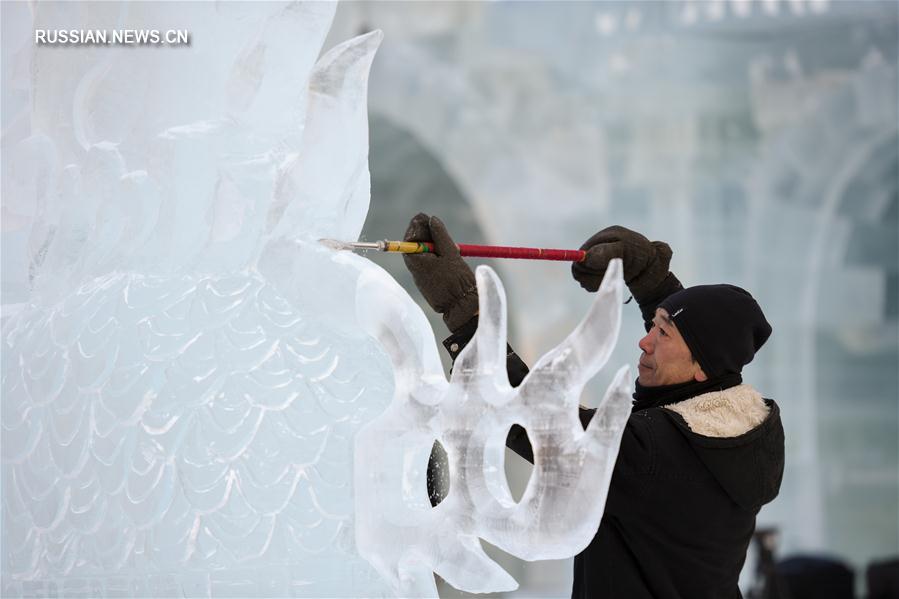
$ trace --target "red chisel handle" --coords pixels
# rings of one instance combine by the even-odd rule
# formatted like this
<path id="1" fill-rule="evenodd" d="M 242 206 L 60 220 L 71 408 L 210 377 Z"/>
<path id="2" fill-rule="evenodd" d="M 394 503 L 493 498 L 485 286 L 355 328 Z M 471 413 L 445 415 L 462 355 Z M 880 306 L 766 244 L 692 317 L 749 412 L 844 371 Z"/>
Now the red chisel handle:
<path id="1" fill-rule="evenodd" d="M 572 250 L 533 248 L 521 247 L 495 246 L 464 244 L 458 244 L 462 256 L 519 259 L 548 260 L 581 262 L 587 253 L 582 250 Z"/>
<path id="2" fill-rule="evenodd" d="M 582 262 L 586 254 L 585 250 L 569 250 L 500 246 L 465 244 L 458 244 L 461 256 L 474 257 L 543 260 L 566 261 Z M 385 241 L 384 249 L 390 252 L 413 253 L 425 253 L 434 251 L 434 243 L 426 242 L 403 242 Z"/>

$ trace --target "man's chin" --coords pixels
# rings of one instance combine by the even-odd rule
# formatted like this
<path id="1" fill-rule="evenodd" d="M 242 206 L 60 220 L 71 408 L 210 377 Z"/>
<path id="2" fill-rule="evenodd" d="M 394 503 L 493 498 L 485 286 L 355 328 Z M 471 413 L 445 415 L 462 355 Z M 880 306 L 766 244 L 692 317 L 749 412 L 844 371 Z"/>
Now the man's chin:
<path id="1" fill-rule="evenodd" d="M 645 376 L 641 374 L 642 375 L 638 375 L 637 381 L 641 386 L 646 387 L 651 387 L 656 386 L 649 376 Z"/>

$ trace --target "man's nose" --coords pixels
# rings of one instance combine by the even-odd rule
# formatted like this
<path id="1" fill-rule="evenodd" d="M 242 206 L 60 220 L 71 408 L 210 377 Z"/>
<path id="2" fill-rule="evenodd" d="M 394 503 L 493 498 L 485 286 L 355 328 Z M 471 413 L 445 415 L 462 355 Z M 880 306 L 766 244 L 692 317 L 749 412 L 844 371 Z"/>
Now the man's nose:
<path id="1" fill-rule="evenodd" d="M 646 353 L 652 353 L 652 333 L 650 332 L 645 335 L 638 343 L 639 348 Z"/>

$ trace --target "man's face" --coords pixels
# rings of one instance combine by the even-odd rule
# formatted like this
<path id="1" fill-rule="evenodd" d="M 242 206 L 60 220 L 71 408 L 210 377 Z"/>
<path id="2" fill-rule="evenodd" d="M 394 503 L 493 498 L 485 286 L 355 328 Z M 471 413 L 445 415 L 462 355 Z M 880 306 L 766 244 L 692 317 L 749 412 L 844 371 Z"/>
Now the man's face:
<path id="1" fill-rule="evenodd" d="M 638 344 L 643 353 L 640 356 L 638 369 L 639 373 L 638 381 L 642 386 L 651 387 L 683 383 L 694 380 L 699 381 L 707 380 L 707 377 L 697 362 L 693 361 L 691 353 L 686 343 L 664 309 L 658 308 L 653 321 L 653 327 Z"/>

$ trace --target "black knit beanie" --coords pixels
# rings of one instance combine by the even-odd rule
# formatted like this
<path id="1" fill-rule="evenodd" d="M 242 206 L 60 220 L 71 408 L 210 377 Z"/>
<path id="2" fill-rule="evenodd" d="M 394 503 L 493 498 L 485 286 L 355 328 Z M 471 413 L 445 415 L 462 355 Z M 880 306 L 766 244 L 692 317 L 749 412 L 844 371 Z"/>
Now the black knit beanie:
<path id="1" fill-rule="evenodd" d="M 658 307 L 664 308 L 684 339 L 687 345 L 707 376 L 713 377 L 728 373 L 740 373 L 743 366 L 749 363 L 771 334 L 772 330 L 759 305 L 748 292 L 741 288 L 725 284 L 695 286 L 676 292 L 664 300 Z"/>

